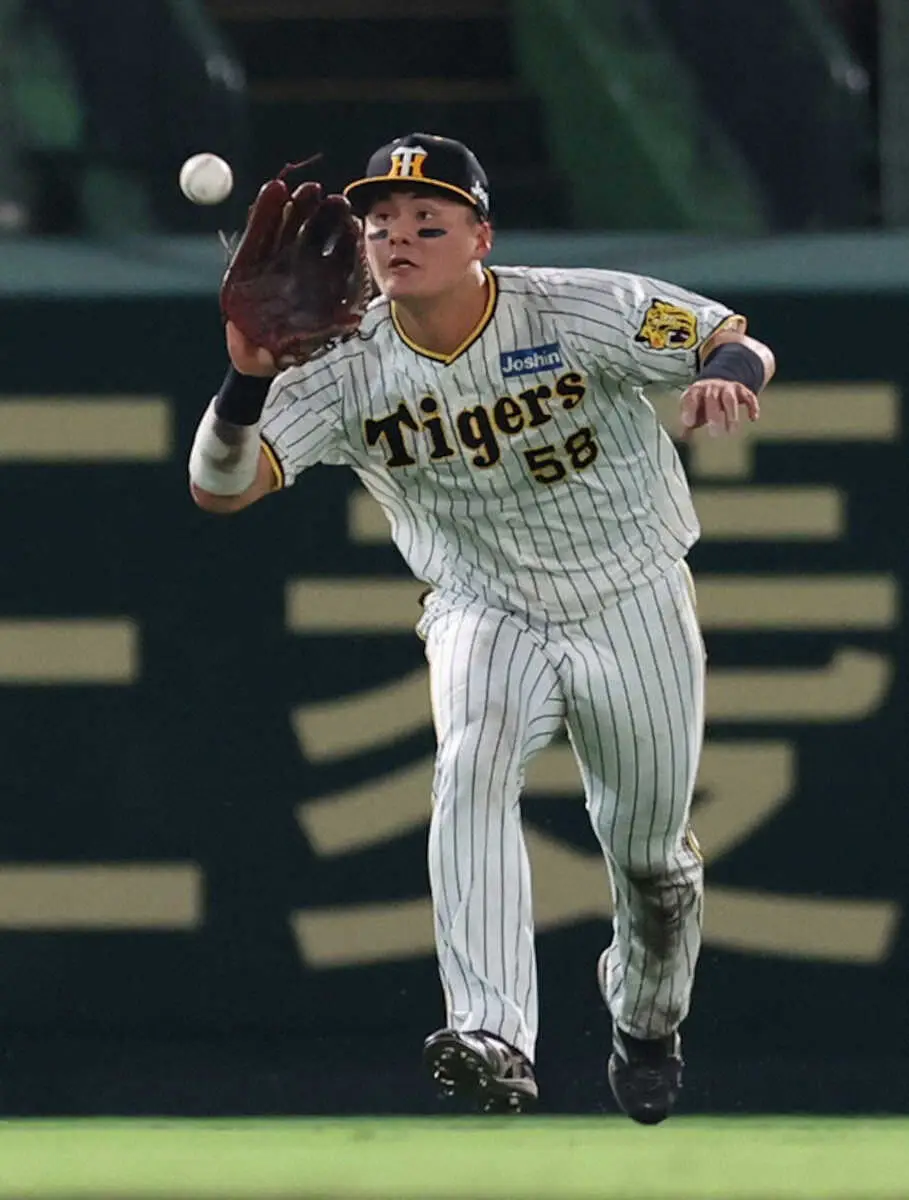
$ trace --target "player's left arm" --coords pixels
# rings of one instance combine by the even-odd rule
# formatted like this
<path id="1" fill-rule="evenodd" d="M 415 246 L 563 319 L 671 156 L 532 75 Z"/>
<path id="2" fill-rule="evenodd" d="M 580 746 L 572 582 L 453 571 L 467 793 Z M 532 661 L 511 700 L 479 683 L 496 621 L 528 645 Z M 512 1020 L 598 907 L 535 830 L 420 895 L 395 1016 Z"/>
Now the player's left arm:
<path id="1" fill-rule="evenodd" d="M 751 421 L 758 420 L 760 413 L 759 395 L 771 380 L 776 370 L 775 355 L 766 344 L 749 336 L 729 323 L 721 327 L 704 341 L 699 351 L 700 366 L 695 381 L 689 385 L 681 397 L 680 408 L 681 424 L 686 434 L 705 425 L 714 434 L 734 431 L 743 411 Z"/>
<path id="2" fill-rule="evenodd" d="M 682 427 L 686 434 L 706 424 L 714 434 L 734 430 L 743 412 L 752 420 L 759 418 L 759 396 L 775 372 L 774 353 L 763 343 L 748 335 L 748 319 L 723 303 L 663 280 L 624 272 L 578 272 L 572 282 L 581 288 L 592 285 L 599 292 L 600 306 L 591 301 L 581 315 L 590 317 L 590 339 L 606 348 L 598 353 L 606 372 L 644 388 L 654 384 L 682 388 Z"/>

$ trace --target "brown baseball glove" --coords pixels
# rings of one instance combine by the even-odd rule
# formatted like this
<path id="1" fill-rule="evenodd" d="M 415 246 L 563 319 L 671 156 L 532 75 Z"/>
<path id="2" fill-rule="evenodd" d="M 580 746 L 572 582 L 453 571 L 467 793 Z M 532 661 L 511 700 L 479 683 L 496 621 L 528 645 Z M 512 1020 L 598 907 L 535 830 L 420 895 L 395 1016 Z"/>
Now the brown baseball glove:
<path id="1" fill-rule="evenodd" d="M 246 226 L 231 256 L 219 290 L 223 319 L 233 322 L 251 343 L 268 350 L 280 368 L 300 364 L 356 333 L 372 291 L 363 248 L 362 227 L 345 197 L 335 194 L 325 195 L 321 183 L 308 181 L 291 191 L 284 177 L 295 165 L 289 163 L 277 177 L 264 184 L 250 209 Z"/>

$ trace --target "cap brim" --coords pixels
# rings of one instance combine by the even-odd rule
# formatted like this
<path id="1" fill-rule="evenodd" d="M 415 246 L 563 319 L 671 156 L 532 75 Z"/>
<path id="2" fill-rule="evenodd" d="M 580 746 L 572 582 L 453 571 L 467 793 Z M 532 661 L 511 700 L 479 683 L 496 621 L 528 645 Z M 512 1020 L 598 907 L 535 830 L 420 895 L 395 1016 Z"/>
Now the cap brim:
<path id="1" fill-rule="evenodd" d="M 395 185 L 403 190 L 411 188 L 417 189 L 422 187 L 450 192 L 460 197 L 485 218 L 487 209 L 475 197 L 465 190 L 446 182 L 425 177 L 415 178 L 403 177 L 399 175 L 366 177 L 352 182 L 345 187 L 343 193 L 348 198 L 355 213 L 361 217 L 365 215 L 377 195 L 388 190 L 388 185 Z"/>

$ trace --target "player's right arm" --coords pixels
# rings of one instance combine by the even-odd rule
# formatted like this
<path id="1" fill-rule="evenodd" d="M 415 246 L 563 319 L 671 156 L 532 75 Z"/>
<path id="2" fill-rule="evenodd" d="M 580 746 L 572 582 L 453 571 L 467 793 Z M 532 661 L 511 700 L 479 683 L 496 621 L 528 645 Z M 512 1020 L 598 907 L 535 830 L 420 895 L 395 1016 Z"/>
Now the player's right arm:
<path id="1" fill-rule="evenodd" d="M 256 473 L 253 483 L 240 492 L 233 495 L 219 494 L 206 489 L 190 478 L 190 492 L 197 506 L 207 512 L 218 514 L 230 514 L 243 510 L 273 491 L 279 490 L 281 486 L 271 462 L 264 450 L 260 449 L 256 467 Z"/>
<path id="2" fill-rule="evenodd" d="M 203 415 L 197 429 L 189 460 L 190 490 L 195 503 L 205 511 L 221 514 L 233 513 L 246 508 L 281 485 L 260 438 L 259 427 L 262 413 L 277 367 L 268 351 L 251 344 L 232 323 L 228 321 L 226 331 L 227 346 L 231 367 L 219 392 Z"/>
<path id="3" fill-rule="evenodd" d="M 241 511 L 265 496 L 286 486 L 298 471 L 316 462 L 334 438 L 335 431 L 324 416 L 330 406 L 321 397 L 337 390 L 332 377 L 309 380 L 305 366 L 278 374 L 277 367 L 268 352 L 249 343 L 229 321 L 226 338 L 231 366 L 221 388 L 199 421 L 189 461 L 190 490 L 196 504 L 206 511 L 223 515 Z M 318 374 L 326 376 L 324 369 L 318 368 Z M 295 404 L 302 394 L 303 404 Z"/>

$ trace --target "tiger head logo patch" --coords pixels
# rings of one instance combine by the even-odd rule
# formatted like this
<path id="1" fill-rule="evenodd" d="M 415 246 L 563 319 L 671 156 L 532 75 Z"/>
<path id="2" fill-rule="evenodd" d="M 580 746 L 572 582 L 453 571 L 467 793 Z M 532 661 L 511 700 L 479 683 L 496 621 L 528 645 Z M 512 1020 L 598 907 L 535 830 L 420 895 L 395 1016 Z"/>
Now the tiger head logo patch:
<path id="1" fill-rule="evenodd" d="M 666 350 L 692 349 L 698 342 L 697 316 L 689 310 L 662 300 L 653 300 L 646 313 L 642 324 L 634 339 L 637 342 L 645 344 L 655 351 Z"/>

